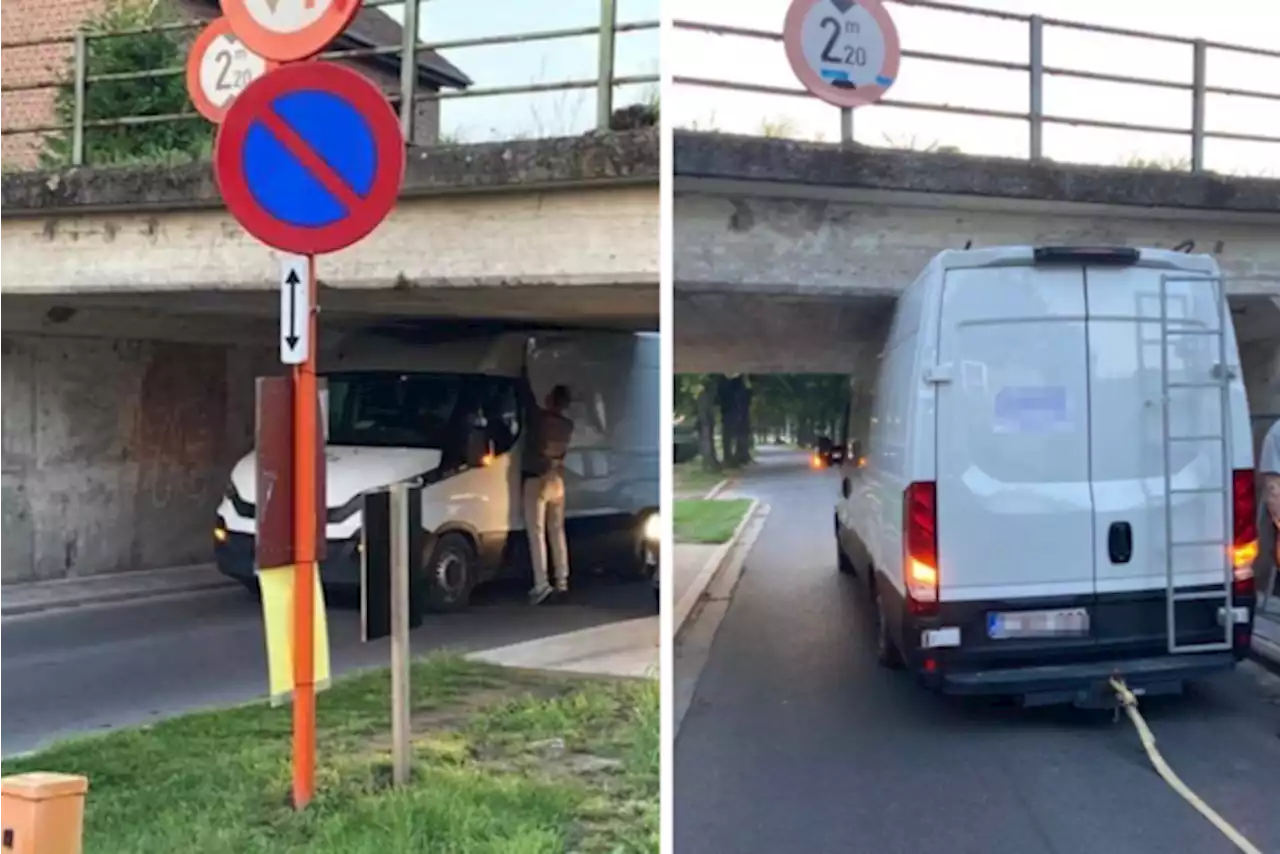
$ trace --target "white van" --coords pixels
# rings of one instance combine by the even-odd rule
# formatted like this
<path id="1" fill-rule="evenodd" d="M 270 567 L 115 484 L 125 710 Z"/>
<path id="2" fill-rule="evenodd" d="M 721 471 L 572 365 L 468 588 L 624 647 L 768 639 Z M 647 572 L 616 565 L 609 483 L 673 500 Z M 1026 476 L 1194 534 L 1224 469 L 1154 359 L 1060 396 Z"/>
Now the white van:
<path id="1" fill-rule="evenodd" d="M 327 556 L 319 568 L 326 587 L 359 589 L 362 493 L 399 481 L 421 477 L 429 604 L 436 610 L 464 609 L 475 586 L 502 575 L 530 575 L 521 497 L 521 441 L 531 402 L 541 403 L 556 384 L 568 385 L 574 400 L 567 414 L 576 424 L 566 463 L 566 524 L 572 573 L 604 569 L 640 576 L 654 570 L 646 544 L 658 538 L 660 354 L 657 336 L 614 332 L 537 331 L 458 335 L 450 340 L 359 334 L 341 342 L 335 352 L 320 356 L 326 388 L 326 450 Z M 220 571 L 255 587 L 254 563 L 256 456 L 251 452 L 235 466 L 227 492 L 216 513 L 215 552 Z"/>
<path id="2" fill-rule="evenodd" d="M 1252 443 L 1236 341 L 1217 266 L 1211 257 L 1151 249 L 1002 247 L 940 253 L 900 298 L 873 384 L 855 376 L 843 440 L 842 495 L 834 514 L 840 569 L 863 579 L 876 609 L 879 659 L 888 666 L 908 666 L 927 684 L 946 693 L 1015 695 L 1027 703 L 1104 703 L 1107 678 L 1118 673 L 1143 693 L 1177 693 L 1186 678 L 1234 665 L 1250 645 L 1254 602 L 1253 562 L 1257 549 Z"/>

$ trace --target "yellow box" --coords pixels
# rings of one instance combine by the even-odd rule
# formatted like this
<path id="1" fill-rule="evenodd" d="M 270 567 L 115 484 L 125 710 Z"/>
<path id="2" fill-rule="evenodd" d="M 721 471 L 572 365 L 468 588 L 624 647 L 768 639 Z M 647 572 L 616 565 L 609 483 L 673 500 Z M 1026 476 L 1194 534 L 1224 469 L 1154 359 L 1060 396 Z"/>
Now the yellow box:
<path id="1" fill-rule="evenodd" d="M 79 854 L 82 849 L 83 812 L 88 780 L 83 776 L 44 772 L 35 772 L 0 778 L 0 820 L 3 836 L 0 842 L 0 850 L 7 854 Z"/>

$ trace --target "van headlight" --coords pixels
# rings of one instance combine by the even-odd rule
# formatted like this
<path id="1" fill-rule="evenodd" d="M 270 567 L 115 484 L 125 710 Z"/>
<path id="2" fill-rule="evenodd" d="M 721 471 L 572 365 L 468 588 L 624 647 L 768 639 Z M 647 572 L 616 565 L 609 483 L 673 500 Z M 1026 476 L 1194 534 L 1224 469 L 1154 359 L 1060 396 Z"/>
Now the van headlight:
<path id="1" fill-rule="evenodd" d="M 646 517 L 643 528 L 642 536 L 646 542 L 653 543 L 657 543 L 661 537 L 661 528 L 660 515 L 655 512 Z"/>

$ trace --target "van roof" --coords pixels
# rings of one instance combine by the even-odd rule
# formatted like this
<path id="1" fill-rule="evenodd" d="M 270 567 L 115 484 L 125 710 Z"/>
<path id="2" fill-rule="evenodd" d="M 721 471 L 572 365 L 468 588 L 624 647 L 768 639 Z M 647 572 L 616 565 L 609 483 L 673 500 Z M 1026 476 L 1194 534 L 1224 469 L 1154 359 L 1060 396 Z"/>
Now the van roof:
<path id="1" fill-rule="evenodd" d="M 944 250 L 935 257 L 934 262 L 943 270 L 1006 266 L 1028 266 L 1035 263 L 1034 254 L 1038 246 L 1025 245 L 1021 246 L 1002 246 L 960 250 Z M 1218 265 L 1212 256 L 1203 253 L 1191 254 L 1173 250 L 1153 248 L 1138 248 L 1139 260 L 1135 266 L 1216 276 L 1219 272 Z M 1091 251 L 1124 249 L 1126 247 L 1080 247 Z"/>
<path id="2" fill-rule="evenodd" d="M 516 332 L 424 336 L 420 333 L 391 334 L 384 333 L 356 333 L 343 338 L 336 349 L 321 357 L 322 372 L 349 371 L 415 371 L 449 373 L 470 373 L 500 376 L 518 376 L 522 369 L 529 334 Z"/>

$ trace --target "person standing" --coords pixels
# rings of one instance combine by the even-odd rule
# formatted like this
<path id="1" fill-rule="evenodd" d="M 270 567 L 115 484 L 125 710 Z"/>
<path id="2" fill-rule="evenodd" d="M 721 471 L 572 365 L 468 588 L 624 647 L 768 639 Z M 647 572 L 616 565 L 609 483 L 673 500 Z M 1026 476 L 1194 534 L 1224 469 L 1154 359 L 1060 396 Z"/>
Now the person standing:
<path id="1" fill-rule="evenodd" d="M 1260 546 L 1265 549 L 1268 543 L 1272 545 L 1264 558 L 1270 565 L 1271 570 L 1266 581 L 1265 593 L 1270 593 L 1276 590 L 1276 575 L 1280 568 L 1280 419 L 1276 419 L 1264 437 L 1259 456 L 1259 472 L 1262 477 L 1262 520 L 1270 523 L 1265 531 L 1260 531 Z"/>
<path id="2" fill-rule="evenodd" d="M 556 385 L 547 396 L 544 406 L 538 406 L 529 391 L 530 428 L 522 459 L 523 491 L 523 507 L 535 583 L 529 594 L 531 604 L 540 604 L 554 593 L 561 595 L 567 593 L 569 573 L 567 541 L 565 531 L 565 509 L 564 464 L 575 423 L 564 414 L 571 402 L 570 390 L 564 385 Z M 548 576 L 548 543 L 555 576 L 554 591 Z"/>

